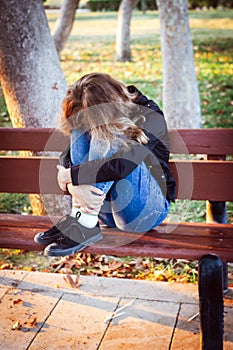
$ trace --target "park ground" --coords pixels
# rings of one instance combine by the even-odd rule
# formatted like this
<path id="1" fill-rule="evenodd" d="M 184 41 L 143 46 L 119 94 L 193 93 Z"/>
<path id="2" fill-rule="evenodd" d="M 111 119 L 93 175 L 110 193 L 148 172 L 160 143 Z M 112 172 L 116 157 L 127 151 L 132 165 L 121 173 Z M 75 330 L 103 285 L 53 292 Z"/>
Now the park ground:
<path id="1" fill-rule="evenodd" d="M 198 294 L 197 285 L 159 282 L 113 279 L 101 277 L 93 277 L 83 276 L 78 280 L 76 275 L 70 275 L 69 281 L 66 275 L 49 273 L 5 270 L 0 272 L 0 289 L 1 307 L 0 320 L 1 326 L 0 341 L 3 350 L 20 350 L 24 349 L 33 350 L 49 349 L 78 350 L 96 349 L 100 350 L 185 350 L 189 349 L 200 350 L 200 334 L 198 308 Z M 233 288 L 224 299 L 224 350 L 233 350 Z"/>

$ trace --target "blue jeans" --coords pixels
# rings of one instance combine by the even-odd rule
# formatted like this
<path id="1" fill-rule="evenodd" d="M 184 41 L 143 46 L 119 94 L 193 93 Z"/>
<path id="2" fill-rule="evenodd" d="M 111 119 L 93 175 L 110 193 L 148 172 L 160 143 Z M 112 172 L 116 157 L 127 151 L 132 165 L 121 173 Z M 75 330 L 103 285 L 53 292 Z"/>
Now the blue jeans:
<path id="1" fill-rule="evenodd" d="M 102 222 L 111 227 L 115 227 L 128 232 L 145 232 L 159 225 L 166 217 L 169 211 L 170 206 L 163 194 L 157 182 L 148 169 L 143 161 L 125 178 L 121 180 L 97 183 L 92 185 L 100 189 L 106 194 L 106 198 L 99 214 L 99 217 Z M 103 158 L 103 150 L 107 149 L 104 141 L 95 141 L 91 140 L 88 133 L 84 133 L 79 130 L 73 130 L 71 136 L 71 158 L 72 164 L 77 165 L 87 161 Z M 104 157 L 111 157 L 120 148 L 116 141 Z"/>

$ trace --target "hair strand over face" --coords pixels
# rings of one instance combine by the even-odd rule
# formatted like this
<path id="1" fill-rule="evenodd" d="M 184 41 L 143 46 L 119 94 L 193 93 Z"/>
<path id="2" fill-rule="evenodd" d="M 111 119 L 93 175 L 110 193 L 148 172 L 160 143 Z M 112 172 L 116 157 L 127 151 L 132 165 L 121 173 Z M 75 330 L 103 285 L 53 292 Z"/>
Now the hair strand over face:
<path id="1" fill-rule="evenodd" d="M 133 140 L 143 143 L 147 143 L 147 138 L 142 129 L 135 123 L 144 116 L 140 115 L 138 106 L 134 101 L 137 96 L 129 92 L 124 84 L 116 80 L 107 74 L 101 73 L 91 73 L 84 76 L 75 83 L 68 89 L 67 94 L 62 103 L 61 120 L 61 130 L 68 135 L 72 129 L 81 129 L 89 132 L 92 138 L 100 139 L 108 141 L 110 147 L 112 140 L 118 138 L 122 144 L 126 145 Z"/>

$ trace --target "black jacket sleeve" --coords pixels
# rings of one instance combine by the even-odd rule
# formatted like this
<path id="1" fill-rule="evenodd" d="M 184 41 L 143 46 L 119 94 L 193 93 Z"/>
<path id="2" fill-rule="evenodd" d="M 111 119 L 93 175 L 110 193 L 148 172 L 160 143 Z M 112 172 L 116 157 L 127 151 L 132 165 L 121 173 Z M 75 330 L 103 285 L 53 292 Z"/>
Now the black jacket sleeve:
<path id="1" fill-rule="evenodd" d="M 116 181 L 124 178 L 132 172 L 150 153 L 148 149 L 142 145 L 136 142 L 134 142 L 128 150 L 123 152 L 119 152 L 114 155 L 110 158 L 103 158 L 86 162 L 79 165 L 75 165 L 71 167 L 71 176 L 73 185 L 90 184 L 98 182 L 112 181 Z"/>

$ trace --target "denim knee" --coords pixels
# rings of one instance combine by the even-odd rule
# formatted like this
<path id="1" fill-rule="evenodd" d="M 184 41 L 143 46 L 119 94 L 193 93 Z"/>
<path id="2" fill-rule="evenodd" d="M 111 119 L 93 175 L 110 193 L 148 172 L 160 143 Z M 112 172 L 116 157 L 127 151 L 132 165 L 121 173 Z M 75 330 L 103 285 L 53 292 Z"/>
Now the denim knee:
<path id="1" fill-rule="evenodd" d="M 124 222 L 119 220 L 115 220 L 117 228 L 118 228 L 123 231 L 139 233 L 146 232 L 156 227 L 162 223 L 168 215 L 170 206 L 168 202 L 165 205 L 164 209 L 162 211 L 154 209 L 150 211 L 147 215 L 143 214 L 143 213 L 130 222 Z"/>

